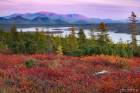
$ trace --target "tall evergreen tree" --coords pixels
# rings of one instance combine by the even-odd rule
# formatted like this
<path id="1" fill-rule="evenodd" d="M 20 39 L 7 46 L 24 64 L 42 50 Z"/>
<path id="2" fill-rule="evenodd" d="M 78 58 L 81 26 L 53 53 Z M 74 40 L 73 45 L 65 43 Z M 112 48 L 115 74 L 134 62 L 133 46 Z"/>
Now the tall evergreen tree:
<path id="1" fill-rule="evenodd" d="M 53 52 L 54 50 L 54 42 L 53 44 L 54 39 L 53 35 L 46 35 L 46 39 L 47 37 L 46 41 L 46 45 L 47 53 Z"/>
<path id="2" fill-rule="evenodd" d="M 104 22 L 101 22 L 98 27 L 98 30 L 104 32 L 108 31 L 107 30 L 106 26 Z"/>
<path id="3" fill-rule="evenodd" d="M 85 48 L 86 45 L 87 47 L 86 42 L 86 36 L 83 30 L 84 29 L 80 29 L 78 34 L 79 44 L 80 49 L 81 48 Z"/>
<path id="4" fill-rule="evenodd" d="M 17 28 L 15 24 L 13 25 L 12 26 L 9 34 L 10 36 L 9 43 L 8 44 L 8 48 L 9 46 L 14 53 L 19 53 L 20 51 L 20 44 L 19 39 L 20 39 L 18 31 L 17 33 Z"/>
<path id="5" fill-rule="evenodd" d="M 16 41 L 20 40 L 19 39 L 19 34 L 18 34 L 16 25 L 14 24 L 11 28 L 10 32 L 11 36 L 11 40 Z"/>
<path id="6" fill-rule="evenodd" d="M 132 37 L 132 48 L 135 49 L 137 45 L 137 41 L 136 37 L 137 33 L 137 17 L 135 13 L 133 12 L 132 12 L 130 17 L 129 18 L 130 24 L 129 22 L 129 27 L 131 31 Z"/>
<path id="7" fill-rule="evenodd" d="M 76 36 L 76 31 L 74 27 L 71 28 L 71 33 L 67 38 L 67 43 L 66 41 L 68 48 L 67 46 L 67 50 L 77 50 L 79 46 L 78 43 Z"/>
<path id="8" fill-rule="evenodd" d="M 35 38 L 37 49 L 39 53 L 45 53 L 46 51 L 46 36 L 44 32 L 42 32 L 36 31 L 35 34 Z"/>
<path id="9" fill-rule="evenodd" d="M 104 42 L 109 41 L 109 40 L 107 32 L 107 28 L 104 22 L 101 22 L 98 27 L 97 29 L 101 32 L 99 35 L 99 39 L 97 39 L 101 42 Z"/>
<path id="10" fill-rule="evenodd" d="M 90 31 L 90 35 L 91 39 L 95 39 L 95 29 L 91 28 Z"/>
<path id="11" fill-rule="evenodd" d="M 4 32 L 1 28 L 0 30 L 0 42 L 4 42 L 4 38 L 3 35 L 4 37 Z"/>
<path id="12" fill-rule="evenodd" d="M 7 48 L 6 40 L 7 40 L 6 34 L 3 29 L 0 29 L 0 48 L 3 48 L 1 49 L 6 48 Z"/>

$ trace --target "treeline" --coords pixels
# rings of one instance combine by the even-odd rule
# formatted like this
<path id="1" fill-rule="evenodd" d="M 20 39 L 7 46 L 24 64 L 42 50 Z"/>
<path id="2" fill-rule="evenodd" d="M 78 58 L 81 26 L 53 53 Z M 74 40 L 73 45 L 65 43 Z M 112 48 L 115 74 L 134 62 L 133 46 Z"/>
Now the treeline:
<path id="1" fill-rule="evenodd" d="M 70 29 L 71 33 L 67 36 L 63 37 L 62 38 L 61 35 L 46 34 L 48 33 L 42 31 L 30 32 L 21 32 L 23 31 L 18 32 L 16 27 L 14 24 L 11 28 L 11 31 L 9 32 L 5 32 L 7 31 L 0 30 L 0 52 L 3 53 L 8 53 L 25 54 L 44 53 L 54 53 L 67 55 L 78 56 L 89 55 L 98 54 L 113 55 L 117 55 L 125 57 L 138 56 L 140 55 L 140 53 L 138 52 L 140 49 L 139 45 L 138 47 L 137 45 L 137 50 L 134 52 L 131 46 L 133 46 L 131 44 L 119 42 L 120 43 L 115 44 L 110 40 L 107 34 L 107 30 L 105 25 L 106 24 L 103 23 L 99 24 L 98 29 L 100 31 L 100 35 L 99 33 L 98 37 L 94 35 L 94 31 L 91 31 L 91 37 L 89 38 L 87 38 L 83 30 L 81 28 L 77 34 L 74 27 Z"/>

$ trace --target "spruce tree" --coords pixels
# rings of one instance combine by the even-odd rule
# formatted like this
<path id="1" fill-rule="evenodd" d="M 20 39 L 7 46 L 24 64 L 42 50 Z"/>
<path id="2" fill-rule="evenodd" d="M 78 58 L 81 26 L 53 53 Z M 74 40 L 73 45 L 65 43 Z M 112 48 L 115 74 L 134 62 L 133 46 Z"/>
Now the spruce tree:
<path id="1" fill-rule="evenodd" d="M 101 42 L 104 42 L 109 41 L 108 35 L 107 32 L 107 28 L 104 22 L 101 22 L 98 27 L 99 28 L 97 28 L 100 32 L 98 40 Z"/>
<path id="2" fill-rule="evenodd" d="M 86 42 L 86 36 L 83 30 L 84 29 L 80 29 L 78 34 L 79 46 L 81 48 L 85 48 L 86 45 L 87 47 Z"/>
<path id="3" fill-rule="evenodd" d="M 18 41 L 19 39 L 19 34 L 18 34 L 16 25 L 14 24 L 11 28 L 10 33 L 12 42 L 13 41 Z"/>
<path id="4" fill-rule="evenodd" d="M 71 51 L 76 50 L 77 50 L 79 46 L 78 43 L 76 36 L 76 31 L 74 27 L 71 28 L 71 33 L 70 34 L 67 38 L 67 42 L 66 42 L 68 47 L 67 48 L 68 52 L 69 51 L 73 50 Z"/>
<path id="5" fill-rule="evenodd" d="M 1 28 L 0 31 L 0 42 L 4 42 L 4 32 Z"/>
<path id="6" fill-rule="evenodd" d="M 17 28 L 15 24 L 13 25 L 12 26 L 10 32 L 9 36 L 10 34 L 9 44 L 8 42 L 10 49 L 13 51 L 11 52 L 18 53 L 20 52 L 20 48 L 19 45 L 20 47 L 19 43 L 20 45 L 19 39 L 20 39 L 18 31 L 17 33 Z"/>
<path id="7" fill-rule="evenodd" d="M 137 17 L 135 13 L 133 12 L 132 12 L 130 17 L 129 18 L 130 23 L 129 24 L 129 28 L 131 32 L 132 36 L 132 49 L 134 50 L 135 49 L 137 45 L 137 41 L 136 37 L 137 33 Z"/>
<path id="8" fill-rule="evenodd" d="M 46 51 L 46 36 L 44 32 L 40 32 L 36 31 L 35 34 L 35 39 L 38 53 L 45 53 Z"/>

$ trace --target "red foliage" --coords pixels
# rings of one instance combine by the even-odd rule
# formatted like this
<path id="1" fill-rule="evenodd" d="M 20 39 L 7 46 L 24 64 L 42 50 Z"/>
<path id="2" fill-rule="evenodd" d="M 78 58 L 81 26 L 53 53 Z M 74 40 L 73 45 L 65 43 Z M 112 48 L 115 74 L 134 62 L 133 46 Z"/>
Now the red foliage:
<path id="1" fill-rule="evenodd" d="M 105 56 L 103 55 L 99 56 L 95 56 L 79 57 L 81 58 L 76 57 L 58 56 L 53 54 L 49 55 L 41 54 L 36 54 L 32 55 L 0 55 L 0 91 L 8 93 L 120 93 L 121 90 L 126 91 L 132 93 L 140 93 L 140 58 L 131 58 L 129 59 L 112 56 Z M 35 59 L 37 62 L 30 68 L 25 67 L 25 62 L 30 59 Z M 127 69 L 125 65 L 130 65 L 129 69 L 128 67 Z M 124 62 L 125 64 L 122 63 Z"/>

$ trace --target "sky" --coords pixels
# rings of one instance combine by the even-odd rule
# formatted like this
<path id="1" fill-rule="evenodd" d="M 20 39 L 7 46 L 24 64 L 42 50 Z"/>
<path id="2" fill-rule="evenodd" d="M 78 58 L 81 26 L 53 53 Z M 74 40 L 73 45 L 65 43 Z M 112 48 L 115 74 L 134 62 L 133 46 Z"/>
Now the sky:
<path id="1" fill-rule="evenodd" d="M 16 13 L 33 13 L 42 11 L 58 13 L 59 14 L 79 14 L 92 18 L 99 18 L 106 19 L 104 18 L 119 19 L 124 19 L 128 18 L 128 17 L 133 10 L 137 15 L 138 16 L 140 16 L 140 0 L 0 0 L 0 16 L 5 16 Z"/>

